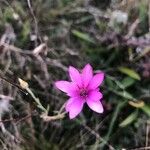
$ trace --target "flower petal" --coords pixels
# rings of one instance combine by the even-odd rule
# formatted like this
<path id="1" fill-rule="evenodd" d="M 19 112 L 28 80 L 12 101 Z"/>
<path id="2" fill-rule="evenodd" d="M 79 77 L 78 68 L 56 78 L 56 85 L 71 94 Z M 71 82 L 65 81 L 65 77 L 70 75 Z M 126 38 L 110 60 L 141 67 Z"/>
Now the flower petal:
<path id="1" fill-rule="evenodd" d="M 98 88 L 98 87 L 102 82 L 104 79 L 104 73 L 99 73 L 95 75 L 90 82 L 88 88 L 90 89 L 94 89 Z"/>
<path id="2" fill-rule="evenodd" d="M 68 94 L 68 96 L 77 96 L 78 94 L 78 89 L 77 85 L 76 85 L 73 83 L 66 81 L 57 81 L 56 83 L 55 81 L 55 86 L 62 91 Z"/>
<path id="3" fill-rule="evenodd" d="M 104 110 L 102 105 L 100 101 L 99 100 L 95 101 L 88 99 L 87 98 L 87 103 L 90 108 L 94 111 L 98 113 L 103 113 Z"/>
<path id="4" fill-rule="evenodd" d="M 97 91 L 99 90 L 97 88 L 96 90 L 90 91 L 88 96 L 88 100 L 89 99 L 93 101 L 97 101 L 100 100 L 103 96 L 101 92 Z"/>
<path id="5" fill-rule="evenodd" d="M 82 110 L 84 103 L 85 102 L 81 99 L 76 97 L 77 98 L 71 98 L 67 101 L 66 106 L 67 107 L 65 107 L 67 112 L 69 112 L 69 118 L 72 119 L 76 117 Z"/>
<path id="6" fill-rule="evenodd" d="M 83 68 L 82 73 L 82 81 L 85 88 L 89 83 L 93 76 L 93 70 L 90 64 L 88 64 Z"/>
<path id="7" fill-rule="evenodd" d="M 81 87 L 82 85 L 81 76 L 78 70 L 75 68 L 71 66 L 69 68 L 69 73 L 71 80 L 77 84 L 77 85 Z"/>
<path id="8" fill-rule="evenodd" d="M 88 106 L 94 111 L 100 113 L 104 112 L 103 111 L 103 107 L 100 101 L 99 100 L 104 96 L 97 90 L 93 90 L 95 91 L 91 91 L 88 96 L 87 101 Z"/>

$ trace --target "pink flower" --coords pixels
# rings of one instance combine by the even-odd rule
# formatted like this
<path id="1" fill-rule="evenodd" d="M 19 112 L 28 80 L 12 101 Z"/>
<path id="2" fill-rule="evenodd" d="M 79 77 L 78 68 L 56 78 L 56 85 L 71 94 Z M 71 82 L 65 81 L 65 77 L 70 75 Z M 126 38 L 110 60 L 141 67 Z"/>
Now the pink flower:
<path id="1" fill-rule="evenodd" d="M 103 96 L 98 87 L 102 82 L 104 79 L 104 73 L 100 72 L 93 76 L 93 70 L 90 64 L 87 64 L 83 69 L 81 73 L 75 68 L 71 66 L 69 68 L 69 75 L 71 79 L 71 82 L 65 81 L 59 81 L 55 82 L 56 87 L 67 94 L 70 97 L 66 104 L 65 108 L 68 113 L 69 111 L 69 115 L 70 119 L 72 119 L 76 117 L 82 110 L 85 103 L 94 111 L 98 113 L 103 113 L 103 107 L 100 101 L 100 100 Z"/>

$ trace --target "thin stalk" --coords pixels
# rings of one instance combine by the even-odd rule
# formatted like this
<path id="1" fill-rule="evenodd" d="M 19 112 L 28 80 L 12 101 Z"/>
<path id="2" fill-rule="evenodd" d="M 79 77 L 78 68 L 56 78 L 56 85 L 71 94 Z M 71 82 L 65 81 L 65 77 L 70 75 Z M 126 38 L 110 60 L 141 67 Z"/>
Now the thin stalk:
<path id="1" fill-rule="evenodd" d="M 39 108 L 46 113 L 47 113 L 47 111 L 43 106 L 40 101 L 39 98 L 37 98 L 34 94 L 30 89 L 31 88 L 26 88 L 27 91 L 35 101 L 37 104 L 38 108 Z"/>

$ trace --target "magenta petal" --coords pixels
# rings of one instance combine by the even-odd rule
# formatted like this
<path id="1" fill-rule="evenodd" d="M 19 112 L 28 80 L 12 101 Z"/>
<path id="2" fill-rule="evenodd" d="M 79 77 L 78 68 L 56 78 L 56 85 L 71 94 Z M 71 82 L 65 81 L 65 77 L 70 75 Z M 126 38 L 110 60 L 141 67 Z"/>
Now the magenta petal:
<path id="1" fill-rule="evenodd" d="M 81 76 L 78 70 L 71 66 L 69 68 L 69 74 L 72 81 L 75 82 L 78 86 L 82 86 Z"/>
<path id="2" fill-rule="evenodd" d="M 103 113 L 104 110 L 102 105 L 100 101 L 99 100 L 95 101 L 88 99 L 87 98 L 87 103 L 90 108 L 91 109 L 96 112 L 99 113 Z"/>
<path id="3" fill-rule="evenodd" d="M 86 87 L 89 83 L 93 76 L 93 70 L 90 64 L 88 64 L 83 68 L 82 73 L 82 79 L 84 87 Z"/>
<path id="4" fill-rule="evenodd" d="M 98 88 L 98 87 L 102 82 L 104 79 L 104 73 L 99 73 L 95 75 L 90 82 L 88 88 L 90 89 L 94 89 Z"/>
<path id="5" fill-rule="evenodd" d="M 55 84 L 56 87 L 62 91 L 66 93 L 67 93 L 70 87 L 70 82 L 66 81 L 56 81 Z"/>
<path id="6" fill-rule="evenodd" d="M 88 105 L 92 110 L 96 112 L 101 113 L 103 112 L 103 107 L 100 101 L 99 101 L 102 97 L 103 96 L 98 90 L 94 90 L 90 92 L 87 99 L 87 103 Z"/>
<path id="7" fill-rule="evenodd" d="M 66 93 L 70 96 L 77 96 L 78 94 L 77 90 L 78 92 L 78 87 L 74 84 L 70 82 L 66 81 L 57 81 L 56 83 L 55 81 L 55 86 L 62 91 Z"/>
<path id="8" fill-rule="evenodd" d="M 103 111 L 103 107 L 100 101 L 94 101 L 88 100 L 87 103 L 90 108 L 94 111 L 98 113 L 103 113 L 104 109 Z"/>
<path id="9" fill-rule="evenodd" d="M 88 100 L 89 99 L 93 101 L 97 101 L 100 100 L 103 96 L 101 92 L 97 91 L 99 90 L 97 88 L 96 90 L 90 91 L 88 96 Z"/>
<path id="10" fill-rule="evenodd" d="M 74 100 L 74 98 L 70 98 L 66 103 L 65 106 L 66 112 L 69 112 L 70 108 L 70 106 Z"/>
<path id="11" fill-rule="evenodd" d="M 65 107 L 67 112 L 69 112 L 69 118 L 72 119 L 76 117 L 82 110 L 84 103 L 85 102 L 81 99 L 76 97 L 77 98 L 71 98 L 67 101 L 66 106 L 67 107 Z"/>
<path id="12" fill-rule="evenodd" d="M 67 94 L 69 95 L 67 96 L 75 97 L 79 96 L 79 87 L 77 86 L 78 85 L 72 82 L 70 83 L 70 87 Z"/>

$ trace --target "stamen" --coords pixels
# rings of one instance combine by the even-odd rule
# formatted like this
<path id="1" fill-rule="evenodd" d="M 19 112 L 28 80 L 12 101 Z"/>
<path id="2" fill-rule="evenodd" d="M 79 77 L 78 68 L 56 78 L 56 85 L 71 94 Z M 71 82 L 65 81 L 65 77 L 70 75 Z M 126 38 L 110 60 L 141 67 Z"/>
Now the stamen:
<path id="1" fill-rule="evenodd" d="M 85 89 L 81 89 L 80 92 L 80 96 L 84 98 L 86 98 L 88 94 L 87 95 L 87 90 Z"/>

